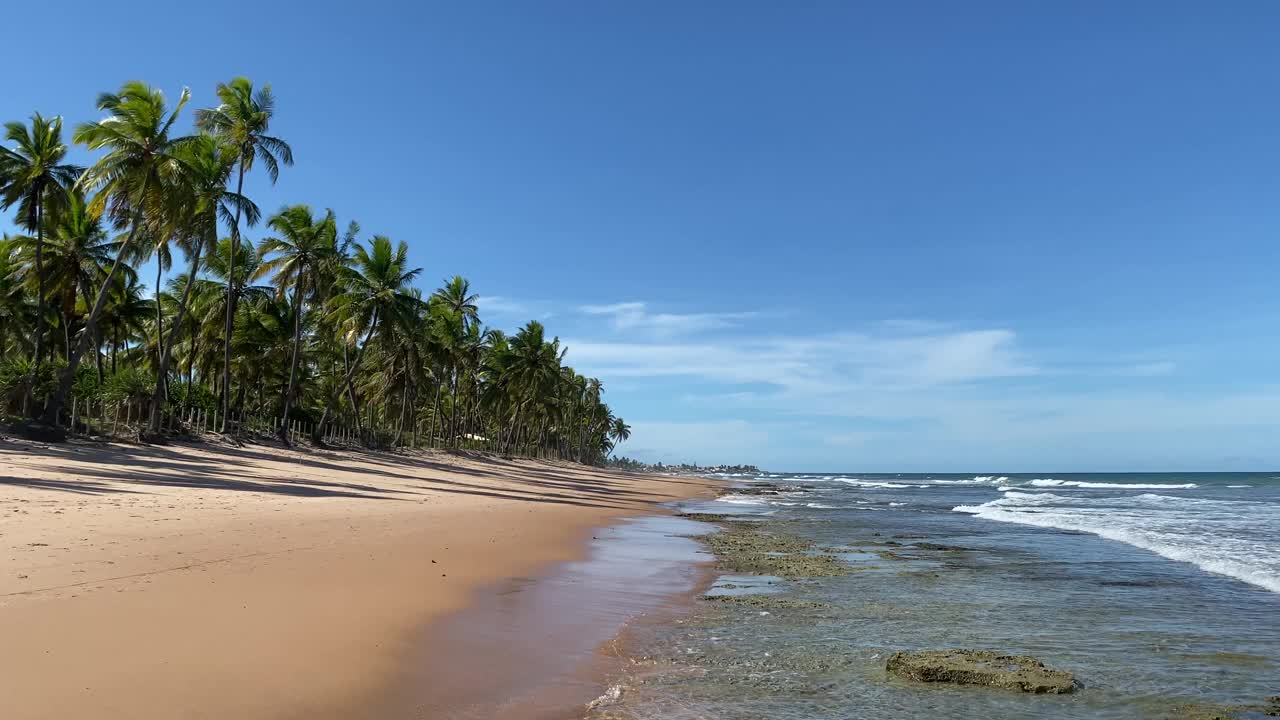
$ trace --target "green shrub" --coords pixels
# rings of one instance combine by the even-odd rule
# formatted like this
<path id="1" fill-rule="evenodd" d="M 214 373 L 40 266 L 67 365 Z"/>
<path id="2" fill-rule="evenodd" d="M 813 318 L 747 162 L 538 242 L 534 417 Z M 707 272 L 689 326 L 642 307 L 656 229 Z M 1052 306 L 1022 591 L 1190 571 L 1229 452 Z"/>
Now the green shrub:
<path id="1" fill-rule="evenodd" d="M 217 408 L 219 403 L 219 398 L 203 384 L 190 384 L 184 381 L 171 382 L 169 386 L 169 404 L 171 408 L 198 409 L 210 412 Z"/>
<path id="2" fill-rule="evenodd" d="M 37 377 L 32 378 L 33 360 L 23 358 L 6 360 L 0 364 L 0 399 L 6 410 L 16 413 L 21 412 L 24 394 L 31 393 L 32 403 L 30 407 L 35 408 L 43 407 L 46 400 L 56 389 L 59 374 L 65 364 L 62 360 L 47 361 L 42 363 Z"/>

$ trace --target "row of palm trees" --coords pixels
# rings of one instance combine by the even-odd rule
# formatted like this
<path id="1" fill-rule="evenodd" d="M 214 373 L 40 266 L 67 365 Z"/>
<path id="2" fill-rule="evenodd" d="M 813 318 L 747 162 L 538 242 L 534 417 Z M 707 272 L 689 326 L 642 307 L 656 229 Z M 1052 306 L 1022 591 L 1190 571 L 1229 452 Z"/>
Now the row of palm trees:
<path id="1" fill-rule="evenodd" d="M 0 152 L 0 208 L 13 208 L 22 233 L 0 239 L 0 386 L 8 413 L 33 416 L 45 431 L 68 424 L 68 399 L 91 399 L 111 388 L 137 405 L 152 437 L 177 426 L 196 409 L 213 413 L 223 434 L 239 432 L 247 418 L 269 417 L 287 443 L 290 429 L 305 423 L 317 443 L 334 427 L 352 428 L 367 444 L 466 447 L 601 463 L 631 429 L 603 403 L 601 383 L 564 365 L 564 348 L 535 321 L 509 335 L 483 325 L 469 283 L 459 275 L 427 295 L 416 287 L 422 271 L 409 263 L 407 245 L 377 234 L 367 238 L 354 221 L 341 228 L 334 212 L 293 204 L 268 217 L 256 244 L 241 233 L 263 221 L 259 208 L 245 193 L 245 178 L 263 167 L 272 183 L 294 159 L 289 143 L 269 133 L 275 105 L 270 88 L 238 78 L 217 88 L 218 106 L 195 111 L 195 132 L 181 136 L 176 125 L 191 96 L 185 89 L 172 106 L 157 89 L 135 81 L 97 99 L 105 118 L 75 127 L 71 140 L 100 155 L 86 168 L 69 164 L 61 119 L 33 115 L 28 123 L 8 122 Z M 137 268 L 154 262 L 156 293 L 149 293 Z M 186 267 L 171 272 L 180 257 Z"/>

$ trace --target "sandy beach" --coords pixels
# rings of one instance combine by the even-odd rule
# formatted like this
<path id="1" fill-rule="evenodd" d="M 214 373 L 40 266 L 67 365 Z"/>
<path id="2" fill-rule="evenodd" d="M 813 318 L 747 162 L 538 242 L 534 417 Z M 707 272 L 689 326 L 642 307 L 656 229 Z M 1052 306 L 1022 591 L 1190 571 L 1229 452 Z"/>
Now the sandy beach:
<path id="1" fill-rule="evenodd" d="M 658 503 L 710 492 L 705 481 L 618 473 L 565 464 L 432 454 L 304 452 L 262 446 L 39 444 L 0 439 L 0 688 L 5 718 L 328 718 L 374 716 L 375 699 L 407 682 L 431 683 L 406 668 L 407 659 L 421 657 L 425 627 L 471 604 L 484 589 L 583 556 L 594 529 L 626 517 L 663 512 Z"/>

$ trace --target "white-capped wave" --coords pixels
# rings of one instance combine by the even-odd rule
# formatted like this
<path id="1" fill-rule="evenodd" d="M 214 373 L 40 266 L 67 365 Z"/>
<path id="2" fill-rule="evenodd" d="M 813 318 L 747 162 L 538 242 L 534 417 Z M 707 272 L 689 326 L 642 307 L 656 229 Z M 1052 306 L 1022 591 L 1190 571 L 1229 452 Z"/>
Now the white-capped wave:
<path id="1" fill-rule="evenodd" d="M 1032 487 L 1073 488 L 1090 489 L 1127 489 L 1131 490 L 1150 489 L 1193 489 L 1199 486 L 1195 483 L 1173 484 L 1167 484 L 1115 483 L 1062 480 L 1050 478 L 1030 480 L 1026 485 Z"/>
<path id="2" fill-rule="evenodd" d="M 1002 483 L 1008 481 L 1008 478 L 1004 476 L 974 476 L 973 478 L 965 479 L 929 479 L 930 484 L 947 485 L 989 485 Z"/>
<path id="3" fill-rule="evenodd" d="M 915 484 L 907 484 L 890 482 L 870 481 L 858 479 L 848 479 L 842 478 L 836 480 L 839 482 L 859 487 L 889 489 L 926 488 L 930 487 L 929 485 Z"/>
<path id="4" fill-rule="evenodd" d="M 1276 540 L 1274 529 L 1280 525 L 1280 507 L 1270 503 L 1180 497 L 1145 493 L 1136 496 L 1106 497 L 1063 496 L 1048 492 L 1008 492 L 998 499 L 979 505 L 961 505 L 952 509 L 989 520 L 1088 533 L 1142 548 L 1170 559 L 1191 563 L 1206 571 L 1229 576 L 1280 594 L 1280 541 Z"/>
<path id="5" fill-rule="evenodd" d="M 1239 484 L 1235 485 L 1228 485 L 1225 487 L 1234 489 L 1245 488 L 1251 488 L 1251 485 L 1243 484 Z"/>
<path id="6" fill-rule="evenodd" d="M 730 504 L 743 505 L 765 505 L 767 501 L 760 496 L 738 495 L 727 495 L 717 498 L 717 501 Z"/>

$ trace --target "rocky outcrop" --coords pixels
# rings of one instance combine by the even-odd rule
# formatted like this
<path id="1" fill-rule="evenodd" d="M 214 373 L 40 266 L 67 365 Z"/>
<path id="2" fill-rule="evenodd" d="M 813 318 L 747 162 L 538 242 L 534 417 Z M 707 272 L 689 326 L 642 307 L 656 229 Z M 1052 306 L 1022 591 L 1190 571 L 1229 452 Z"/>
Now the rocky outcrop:
<path id="1" fill-rule="evenodd" d="M 720 531 L 701 538 L 717 557 L 719 568 L 734 573 L 769 575 L 790 579 L 848 575 L 853 569 L 832 555 L 816 553 L 815 543 L 805 538 L 785 533 L 767 531 L 756 524 L 734 523 Z"/>
<path id="2" fill-rule="evenodd" d="M 1075 688 L 1073 673 L 1051 669 L 1035 658 L 1017 655 L 1002 655 L 993 651 L 971 650 L 941 650 L 936 651 L 898 652 L 890 657 L 886 666 L 887 671 L 900 677 L 921 682 L 940 682 L 968 685 L 977 685 L 1040 694 L 1056 694 L 1072 692 Z"/>
<path id="3" fill-rule="evenodd" d="M 813 601 L 783 597 L 765 594 L 751 594 L 747 595 L 702 595 L 702 601 L 716 602 L 768 610 L 808 610 L 827 609 L 831 608 L 830 604 Z"/>
<path id="4" fill-rule="evenodd" d="M 1165 720 L 1241 720 L 1246 717 L 1255 718 L 1262 716 L 1271 717 L 1280 717 L 1280 696 L 1267 697 L 1266 702 L 1259 704 L 1225 705 L 1191 704 L 1176 706 L 1171 713 Z"/>

